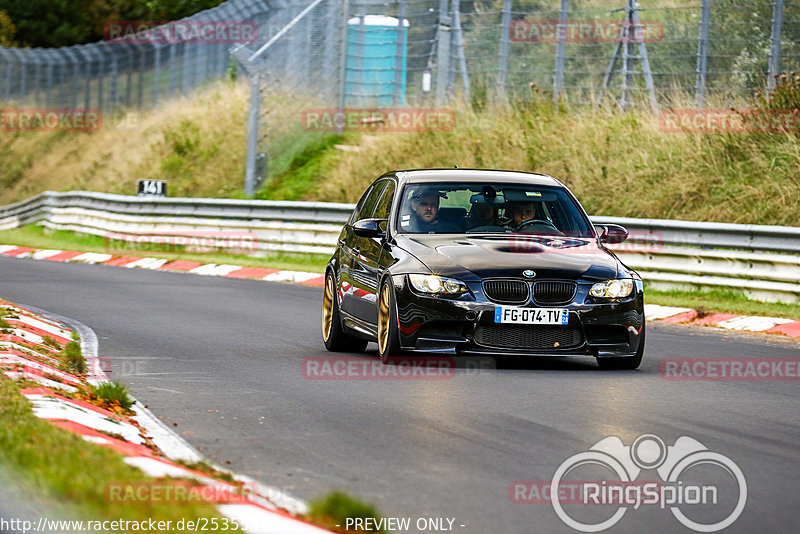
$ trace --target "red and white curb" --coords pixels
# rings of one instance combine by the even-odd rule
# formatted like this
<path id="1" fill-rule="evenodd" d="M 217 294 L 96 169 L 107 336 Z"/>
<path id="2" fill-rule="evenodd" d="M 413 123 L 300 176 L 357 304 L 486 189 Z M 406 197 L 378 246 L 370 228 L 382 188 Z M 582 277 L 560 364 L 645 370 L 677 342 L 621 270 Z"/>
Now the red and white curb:
<path id="1" fill-rule="evenodd" d="M 250 279 L 279 282 L 290 282 L 304 285 L 320 287 L 324 285 L 324 275 L 317 273 L 225 264 L 204 264 L 200 262 L 181 260 L 172 261 L 161 258 L 147 257 L 119 256 L 103 253 L 38 249 L 13 245 L 0 245 L 0 255 L 11 257 L 60 262 L 73 262 L 108 265 L 112 266 L 188 273 L 209 276 L 216 276 L 229 278 Z"/>
<path id="2" fill-rule="evenodd" d="M 295 534 L 325 534 L 330 532 L 290 515 L 307 513 L 306 503 L 273 488 L 267 487 L 248 477 L 230 472 L 218 466 L 211 466 L 218 471 L 230 474 L 239 484 L 232 484 L 176 463 L 182 461 L 193 463 L 204 461 L 203 457 L 182 438 L 166 426 L 139 402 L 135 402 L 132 417 L 123 416 L 85 401 L 68 397 L 82 386 L 107 380 L 96 353 L 96 337 L 91 329 L 77 322 L 52 314 L 44 317 L 41 310 L 32 311 L 0 300 L 0 306 L 12 313 L 3 318 L 11 326 L 0 331 L 0 372 L 14 379 L 25 379 L 36 382 L 41 386 L 22 389 L 21 393 L 29 400 L 35 415 L 80 436 L 89 443 L 109 447 L 124 456 L 125 463 L 140 469 L 152 477 L 191 480 L 195 486 L 190 491 L 214 505 L 221 514 L 234 521 L 248 533 Z M 78 331 L 89 371 L 85 378 L 60 370 L 54 340 L 63 345 L 73 338 L 70 327 Z M 149 442 L 159 449 L 157 454 L 145 444 Z"/>
<path id="3" fill-rule="evenodd" d="M 652 321 L 657 320 L 668 323 L 697 325 L 718 327 L 723 329 L 778 334 L 794 338 L 800 337 L 800 321 L 790 319 L 769 317 L 736 315 L 732 314 L 713 314 L 700 317 L 696 309 L 675 307 L 645 304 L 645 315 L 647 320 Z"/>

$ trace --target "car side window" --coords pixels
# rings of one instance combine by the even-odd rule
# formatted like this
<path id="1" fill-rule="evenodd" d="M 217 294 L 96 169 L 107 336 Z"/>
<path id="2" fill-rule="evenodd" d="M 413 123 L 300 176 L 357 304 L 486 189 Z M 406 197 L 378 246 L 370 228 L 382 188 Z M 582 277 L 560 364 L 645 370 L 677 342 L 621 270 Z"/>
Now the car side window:
<path id="1" fill-rule="evenodd" d="M 388 219 L 394 197 L 395 185 L 393 181 L 388 181 L 388 184 L 383 192 L 381 197 L 376 207 L 373 217 L 381 219 Z"/>
<path id="2" fill-rule="evenodd" d="M 365 202 L 369 195 L 372 190 L 372 186 L 363 193 L 361 197 L 351 215 L 348 221 L 348 224 L 351 225 L 355 223 L 359 218 L 359 214 L 364 206 Z"/>
<path id="3" fill-rule="evenodd" d="M 372 218 L 381 195 L 387 184 L 388 180 L 384 180 L 375 184 L 367 196 L 364 200 L 363 204 L 359 210 L 355 220 L 356 221 L 367 218 Z"/>

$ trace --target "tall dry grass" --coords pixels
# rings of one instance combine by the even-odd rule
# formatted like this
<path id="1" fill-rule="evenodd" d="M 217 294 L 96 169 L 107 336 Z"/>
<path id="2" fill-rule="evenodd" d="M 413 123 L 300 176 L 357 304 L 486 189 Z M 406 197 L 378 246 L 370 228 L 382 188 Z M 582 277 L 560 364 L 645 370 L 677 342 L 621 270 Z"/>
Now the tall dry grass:
<path id="1" fill-rule="evenodd" d="M 567 184 L 578 196 L 590 214 L 789 225 L 800 225 L 800 138 L 797 134 L 671 133 L 662 130 L 658 115 L 647 112 L 620 113 L 610 109 L 554 110 L 551 103 L 543 102 L 521 105 L 495 105 L 478 112 L 468 109 L 457 110 L 457 127 L 451 132 L 382 133 L 359 151 L 342 154 L 334 171 L 319 187 L 318 197 L 334 201 L 355 202 L 366 185 L 385 170 L 451 166 L 523 170 L 550 174 Z"/>
<path id="2" fill-rule="evenodd" d="M 170 196 L 234 196 L 243 188 L 247 101 L 248 91 L 246 85 L 225 82 L 211 86 L 188 97 L 173 100 L 152 111 L 143 113 L 132 112 L 122 116 L 103 115 L 103 128 L 94 132 L 0 132 L 0 205 L 20 200 L 46 190 L 86 190 L 135 195 L 137 179 L 167 179 Z"/>

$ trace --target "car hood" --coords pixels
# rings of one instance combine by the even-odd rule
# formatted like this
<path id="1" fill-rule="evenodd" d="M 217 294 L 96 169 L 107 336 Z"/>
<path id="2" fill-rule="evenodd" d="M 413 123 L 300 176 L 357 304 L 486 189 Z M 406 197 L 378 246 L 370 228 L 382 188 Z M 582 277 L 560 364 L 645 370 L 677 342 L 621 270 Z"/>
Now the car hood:
<path id="1" fill-rule="evenodd" d="M 521 277 L 524 270 L 534 270 L 536 279 L 606 280 L 617 277 L 620 265 L 617 259 L 608 251 L 597 246 L 596 240 L 588 238 L 548 237 L 519 234 L 483 235 L 444 235 L 426 234 L 416 235 L 402 234 L 397 237 L 397 244 L 422 262 L 435 274 L 469 280 L 478 280 L 490 277 Z"/>

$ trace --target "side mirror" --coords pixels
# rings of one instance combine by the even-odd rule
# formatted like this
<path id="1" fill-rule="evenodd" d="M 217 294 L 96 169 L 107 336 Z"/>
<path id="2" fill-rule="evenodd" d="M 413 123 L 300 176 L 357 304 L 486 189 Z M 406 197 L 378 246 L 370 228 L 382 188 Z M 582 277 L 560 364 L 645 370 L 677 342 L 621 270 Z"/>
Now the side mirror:
<path id="1" fill-rule="evenodd" d="M 604 225 L 595 225 L 595 228 L 602 243 L 617 244 L 622 243 L 628 238 L 628 232 L 623 226 L 612 224 L 608 224 Z"/>
<path id="2" fill-rule="evenodd" d="M 367 218 L 369 219 L 362 219 L 354 223 L 353 230 L 355 234 L 361 237 L 370 238 L 383 237 L 386 235 L 385 231 L 381 226 L 385 227 L 386 219 Z"/>

